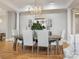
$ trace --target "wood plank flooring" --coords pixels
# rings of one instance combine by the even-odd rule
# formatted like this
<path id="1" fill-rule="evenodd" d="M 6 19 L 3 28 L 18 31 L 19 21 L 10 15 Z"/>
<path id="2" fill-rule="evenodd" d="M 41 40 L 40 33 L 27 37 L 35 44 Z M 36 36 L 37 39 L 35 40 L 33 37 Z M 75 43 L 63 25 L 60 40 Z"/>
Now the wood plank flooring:
<path id="1" fill-rule="evenodd" d="M 23 52 L 20 45 L 18 46 L 17 44 L 17 50 L 15 51 L 13 51 L 13 43 L 12 42 L 8 42 L 0 41 L 0 59 L 63 59 L 63 52 L 62 48 L 58 51 L 59 53 L 60 54 L 56 53 L 56 49 L 53 49 L 51 53 L 49 54 L 51 55 L 47 55 L 46 50 L 47 49 L 42 49 L 41 47 L 39 54 L 36 53 L 36 51 L 35 49 L 33 54 L 32 55 L 31 48 L 30 47 L 26 47 L 26 48 Z"/>

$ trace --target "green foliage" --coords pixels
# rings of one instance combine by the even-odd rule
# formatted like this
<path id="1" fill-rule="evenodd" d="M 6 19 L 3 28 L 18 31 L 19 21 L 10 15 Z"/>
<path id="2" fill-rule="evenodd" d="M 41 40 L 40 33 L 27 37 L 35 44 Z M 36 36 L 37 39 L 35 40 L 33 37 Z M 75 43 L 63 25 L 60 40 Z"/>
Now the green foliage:
<path id="1" fill-rule="evenodd" d="M 42 26 L 40 23 L 36 22 L 38 23 L 33 23 L 33 24 L 31 28 L 33 30 L 41 30 L 45 29 L 45 26 Z"/>

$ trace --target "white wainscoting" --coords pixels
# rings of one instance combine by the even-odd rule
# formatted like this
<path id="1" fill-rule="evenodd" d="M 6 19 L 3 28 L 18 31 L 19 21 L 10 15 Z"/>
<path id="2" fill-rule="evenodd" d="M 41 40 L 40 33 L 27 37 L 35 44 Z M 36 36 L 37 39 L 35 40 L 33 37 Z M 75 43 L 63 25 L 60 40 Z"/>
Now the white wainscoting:
<path id="1" fill-rule="evenodd" d="M 75 37 L 75 44 L 76 52 L 74 53 L 79 54 L 79 34 L 76 34 Z"/>
<path id="2" fill-rule="evenodd" d="M 79 55 L 79 34 L 74 34 L 76 35 L 72 35 L 68 36 L 71 38 L 69 38 L 70 46 L 71 44 L 73 48 L 72 49 L 74 50 L 74 54 L 75 54 Z"/>

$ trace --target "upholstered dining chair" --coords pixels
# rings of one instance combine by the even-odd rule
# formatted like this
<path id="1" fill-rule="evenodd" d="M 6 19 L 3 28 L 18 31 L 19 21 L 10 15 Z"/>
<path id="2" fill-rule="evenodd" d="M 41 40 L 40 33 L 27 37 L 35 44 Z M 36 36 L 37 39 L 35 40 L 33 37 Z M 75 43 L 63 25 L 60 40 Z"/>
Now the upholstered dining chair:
<path id="1" fill-rule="evenodd" d="M 24 47 L 22 48 L 25 48 L 25 46 L 31 46 L 32 48 L 32 54 L 33 52 L 33 47 L 35 43 L 33 40 L 33 37 L 32 30 L 25 30 L 27 31 L 23 31 L 23 43 Z"/>
<path id="2" fill-rule="evenodd" d="M 63 30 L 61 34 L 61 40 L 59 41 L 59 45 L 62 46 L 64 44 L 62 43 L 66 41 L 65 36 L 65 30 Z"/>
<path id="3" fill-rule="evenodd" d="M 65 42 L 65 30 L 63 30 L 61 34 L 61 38 L 59 42 L 59 51 L 61 49 L 60 46 L 63 46 L 63 42 Z M 54 47 L 52 47 L 57 45 L 56 41 L 52 42 L 51 43 L 51 50 L 52 52 L 52 48 L 54 48 Z M 57 49 L 57 48 L 56 47 L 56 49 Z"/>
<path id="4" fill-rule="evenodd" d="M 12 31 L 12 37 L 14 38 L 19 36 L 20 34 L 19 35 L 18 30 L 14 29 Z M 20 41 L 17 42 L 22 43 Z"/>
<path id="5" fill-rule="evenodd" d="M 14 37 L 18 35 L 18 33 L 16 29 L 12 29 L 12 36 L 13 40 L 11 41 L 14 41 Z"/>
<path id="6" fill-rule="evenodd" d="M 19 39 L 20 35 L 19 36 L 18 31 L 15 29 L 13 29 L 12 32 L 13 41 L 11 38 L 11 41 L 14 42 L 13 46 L 14 50 L 16 50 L 16 46 L 18 43 L 18 47 L 20 45 L 22 45 L 22 50 L 23 48 L 23 41 L 20 37 Z"/>
<path id="7" fill-rule="evenodd" d="M 49 38 L 48 34 L 48 30 L 38 30 L 37 33 L 38 44 L 37 45 L 37 53 L 39 53 L 39 48 L 42 47 L 47 47 L 47 53 L 49 56 L 49 41 L 48 36 Z"/>

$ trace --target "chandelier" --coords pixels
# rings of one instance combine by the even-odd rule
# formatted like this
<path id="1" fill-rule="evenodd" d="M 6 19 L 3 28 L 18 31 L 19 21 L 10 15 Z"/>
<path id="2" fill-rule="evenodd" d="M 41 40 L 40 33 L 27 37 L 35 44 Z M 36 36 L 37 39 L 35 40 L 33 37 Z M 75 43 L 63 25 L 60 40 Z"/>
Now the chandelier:
<path id="1" fill-rule="evenodd" d="M 42 7 L 38 6 L 35 6 L 32 12 L 33 14 L 38 15 L 42 14 Z"/>
<path id="2" fill-rule="evenodd" d="M 34 4 L 32 8 L 31 7 L 32 10 L 30 12 L 32 15 L 39 16 L 42 14 L 43 6 L 39 5 L 41 4 L 40 0 L 34 0 Z"/>

